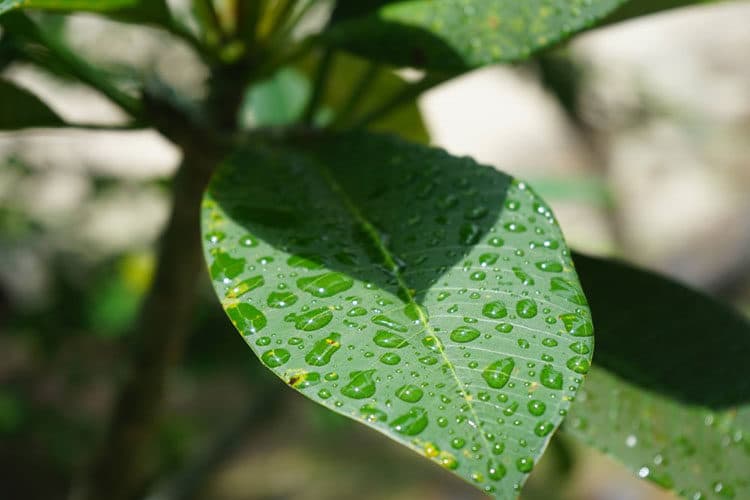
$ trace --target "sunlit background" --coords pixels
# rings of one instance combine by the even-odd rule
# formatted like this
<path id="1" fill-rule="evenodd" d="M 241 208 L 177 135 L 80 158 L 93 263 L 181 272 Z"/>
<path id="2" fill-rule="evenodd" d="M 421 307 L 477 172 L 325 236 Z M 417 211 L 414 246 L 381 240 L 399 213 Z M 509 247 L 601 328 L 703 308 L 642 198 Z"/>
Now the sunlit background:
<path id="1" fill-rule="evenodd" d="M 431 143 L 526 179 L 551 203 L 572 247 L 592 253 L 621 256 L 645 267 L 661 271 L 725 299 L 750 313 L 750 96 L 750 2 L 733 2 L 676 11 L 591 32 L 534 63 L 478 70 L 427 92 L 418 102 Z M 34 130 L 0 134 L 0 487 L 0 499 L 62 500 L 82 473 L 106 421 L 115 386 L 123 374 L 128 331 L 152 273 L 154 244 L 168 213 L 168 180 L 180 160 L 178 150 L 153 131 Z M 483 498 L 482 494 L 412 452 L 310 402 L 267 374 L 228 322 L 205 279 L 185 358 L 170 378 L 168 408 L 153 450 L 153 481 L 144 499 L 282 500 L 391 499 L 459 500 Z M 191 99 L 203 95 L 206 70 L 185 46 L 163 33 L 82 15 L 65 20 L 51 16 L 45 21 L 82 54 L 114 74 L 132 74 L 167 84 Z M 562 439 L 551 448 L 527 485 L 524 499 L 641 500 L 671 498 L 599 454 Z M 83 124 L 118 124 L 125 118 L 118 109 L 89 89 L 21 64 L 12 64 L 2 74 L 44 98 L 62 117 Z M 281 75 L 292 89 L 283 105 L 294 114 L 310 85 L 302 68 Z M 249 91 L 241 118 L 250 126 L 269 104 L 260 88 Z M 257 394 L 270 383 L 273 396 Z"/>

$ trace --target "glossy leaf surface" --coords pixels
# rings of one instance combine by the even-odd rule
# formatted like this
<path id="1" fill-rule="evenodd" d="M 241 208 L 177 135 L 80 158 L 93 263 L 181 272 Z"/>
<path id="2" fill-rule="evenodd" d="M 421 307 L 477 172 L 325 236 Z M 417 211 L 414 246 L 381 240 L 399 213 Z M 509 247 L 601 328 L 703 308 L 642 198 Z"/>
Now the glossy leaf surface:
<path id="1" fill-rule="evenodd" d="M 687 498 L 750 498 L 750 373 L 750 323 L 739 313 L 707 296 L 661 276 L 622 263 L 575 254 L 574 258 L 585 290 L 590 300 L 597 331 L 596 367 L 588 377 L 581 395 L 573 406 L 565 430 L 624 463 L 637 474 Z"/>
<path id="2" fill-rule="evenodd" d="M 283 149 L 257 144 L 232 156 L 219 168 L 205 197 L 202 220 L 205 254 L 214 286 L 228 315 L 258 357 L 285 382 L 318 403 L 369 426 L 425 456 L 499 498 L 514 498 L 560 422 L 590 364 L 593 332 L 586 303 L 557 223 L 546 204 L 525 184 L 471 160 L 451 157 L 445 152 L 378 135 L 352 134 L 334 137 L 311 136 Z"/>
<path id="3" fill-rule="evenodd" d="M 623 4 L 625 0 L 448 0 L 412 0 L 400 2 L 390 2 L 366 16 L 345 19 L 359 10 L 349 8 L 339 16 L 346 20 L 333 24 L 324 37 L 332 44 L 370 58 L 397 65 L 447 70 L 458 70 L 500 62 L 510 62 L 526 59 L 534 52 L 555 44 L 580 31 L 592 26 Z"/>
<path id="4" fill-rule="evenodd" d="M 16 130 L 34 127 L 55 127 L 64 125 L 63 120 L 42 101 L 37 96 L 7 80 L 0 79 L 0 130 Z"/>

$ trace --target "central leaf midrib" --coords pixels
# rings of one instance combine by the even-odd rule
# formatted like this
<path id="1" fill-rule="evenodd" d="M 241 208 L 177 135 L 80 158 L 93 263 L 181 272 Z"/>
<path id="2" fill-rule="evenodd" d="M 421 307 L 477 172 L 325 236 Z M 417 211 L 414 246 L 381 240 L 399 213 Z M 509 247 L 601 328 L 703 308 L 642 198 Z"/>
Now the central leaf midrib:
<path id="1" fill-rule="evenodd" d="M 338 196 L 344 206 L 360 225 L 380 253 L 385 263 L 391 271 L 396 279 L 400 294 L 409 299 L 407 304 L 413 305 L 426 332 L 435 337 L 436 333 L 432 328 L 428 319 L 424 314 L 422 308 L 415 302 L 408 286 L 404 280 L 393 256 L 381 239 L 376 228 L 367 218 L 345 191 L 327 167 L 317 159 L 307 157 L 314 165 L 328 188 Z M 455 370 L 452 362 L 441 344 L 437 344 L 441 356 L 449 368 L 451 374 L 461 392 L 461 396 L 469 407 L 470 411 L 476 422 L 477 431 L 487 453 L 491 448 L 480 428 L 481 421 L 475 411 L 472 399 L 468 395 L 464 384 Z"/>

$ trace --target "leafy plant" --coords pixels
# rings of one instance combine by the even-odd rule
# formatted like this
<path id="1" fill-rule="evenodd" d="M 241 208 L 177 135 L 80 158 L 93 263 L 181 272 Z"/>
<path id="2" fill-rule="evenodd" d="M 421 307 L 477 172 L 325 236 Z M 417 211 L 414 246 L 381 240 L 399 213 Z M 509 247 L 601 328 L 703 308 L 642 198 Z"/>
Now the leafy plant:
<path id="1" fill-rule="evenodd" d="M 750 496 L 749 381 L 750 329 L 746 320 L 713 300 L 653 274 L 570 251 L 551 210 L 526 182 L 429 146 L 415 100 L 422 92 L 471 68 L 494 63 L 522 61 L 590 27 L 693 2 L 642 2 L 622 0 L 433 0 L 338 2 L 299 0 L 217 2 L 192 0 L 189 20 L 178 17 L 164 1 L 0 0 L 0 65 L 19 59 L 92 86 L 131 116 L 126 128 L 153 127 L 181 149 L 185 159 L 174 180 L 174 200 L 151 286 L 139 314 L 130 374 L 122 389 L 112 421 L 80 496 L 84 498 L 132 498 L 143 484 L 145 462 L 168 370 L 190 320 L 192 292 L 202 272 L 202 253 L 225 313 L 263 364 L 294 389 L 331 410 L 358 421 L 421 454 L 499 499 L 516 497 L 558 428 L 620 460 L 642 477 L 692 499 Z M 162 29 L 190 44 L 210 70 L 206 100 L 192 104 L 161 84 L 143 80 L 135 91 L 80 57 L 44 25 L 46 17 L 25 10 L 68 12 L 81 10 Z M 0 129 L 91 126 L 65 122 L 33 93 L 3 79 L 0 83 Z M 421 68 L 423 75 L 410 83 L 391 71 L 403 65 Z M 598 346 L 593 370 L 594 324 Z"/>

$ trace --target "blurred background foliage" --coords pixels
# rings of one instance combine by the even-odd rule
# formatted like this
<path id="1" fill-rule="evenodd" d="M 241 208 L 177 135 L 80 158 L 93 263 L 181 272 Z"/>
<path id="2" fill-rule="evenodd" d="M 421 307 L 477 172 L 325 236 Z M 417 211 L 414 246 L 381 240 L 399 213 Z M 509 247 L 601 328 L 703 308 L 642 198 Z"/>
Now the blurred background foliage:
<path id="1" fill-rule="evenodd" d="M 675 11 L 591 32 L 524 65 L 481 69 L 439 86 L 375 123 L 377 128 L 468 155 L 530 181 L 553 206 L 571 245 L 589 252 L 622 256 L 718 295 L 750 313 L 750 166 L 750 30 L 750 2 L 730 2 Z M 153 271 L 153 247 L 169 209 L 166 182 L 180 161 L 177 150 L 153 131 L 34 130 L 0 133 L 0 497 L 11 499 L 63 499 L 81 474 L 104 427 L 116 384 L 123 374 L 128 332 Z M 151 480 L 142 497 L 150 499 L 352 499 L 418 499 L 473 499 L 482 495 L 413 453 L 304 399 L 264 371 L 228 322 L 205 279 L 184 358 L 171 378 L 167 407 L 149 465 Z M 183 43 L 168 34 L 88 15 L 39 17 L 45 27 L 120 80 L 136 77 L 168 86 L 185 100 L 204 96 L 208 71 Z M 523 493 L 525 499 L 656 499 L 669 497 L 590 450 L 576 446 L 558 437 Z M 336 69 L 314 122 L 344 127 L 378 111 L 376 104 L 398 94 L 415 75 L 381 66 L 369 67 L 354 56 L 336 52 L 330 62 Z M 246 89 L 239 117 L 243 126 L 278 126 L 297 121 L 307 110 L 319 54 L 314 54 Z M 43 98 L 63 119 L 94 124 L 122 124 L 122 113 L 97 94 L 53 72 L 43 72 L 24 62 L 5 64 L 0 53 L 2 76 Z M 375 90 L 364 99 L 345 90 Z"/>

